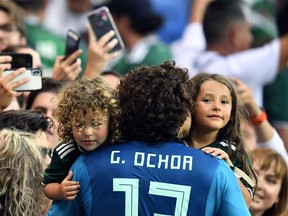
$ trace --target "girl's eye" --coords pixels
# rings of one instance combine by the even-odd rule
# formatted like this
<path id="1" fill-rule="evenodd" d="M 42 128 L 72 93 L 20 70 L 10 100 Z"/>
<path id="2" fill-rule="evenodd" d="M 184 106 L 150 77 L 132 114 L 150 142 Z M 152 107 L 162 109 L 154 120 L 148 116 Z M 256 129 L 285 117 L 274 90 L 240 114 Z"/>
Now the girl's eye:
<path id="1" fill-rule="evenodd" d="M 270 184 L 276 184 L 278 182 L 273 178 L 267 178 L 266 181 Z"/>
<path id="2" fill-rule="evenodd" d="M 229 104 L 229 102 L 225 100 L 221 101 L 222 104 Z"/>
<path id="3" fill-rule="evenodd" d="M 205 98 L 201 101 L 206 102 L 211 102 L 211 99 L 207 98 Z"/>

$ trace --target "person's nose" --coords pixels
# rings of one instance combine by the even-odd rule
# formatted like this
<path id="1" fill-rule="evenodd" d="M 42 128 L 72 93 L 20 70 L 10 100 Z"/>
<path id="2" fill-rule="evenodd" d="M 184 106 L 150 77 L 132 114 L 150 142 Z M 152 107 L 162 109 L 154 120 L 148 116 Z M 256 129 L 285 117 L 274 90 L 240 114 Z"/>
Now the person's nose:
<path id="1" fill-rule="evenodd" d="M 85 137 L 89 137 L 93 135 L 93 132 L 94 130 L 92 126 L 84 126 L 83 131 L 84 132 L 82 132 Z"/>
<path id="2" fill-rule="evenodd" d="M 220 111 L 221 109 L 221 103 L 217 101 L 215 101 L 212 106 L 212 109 L 215 110 Z"/>

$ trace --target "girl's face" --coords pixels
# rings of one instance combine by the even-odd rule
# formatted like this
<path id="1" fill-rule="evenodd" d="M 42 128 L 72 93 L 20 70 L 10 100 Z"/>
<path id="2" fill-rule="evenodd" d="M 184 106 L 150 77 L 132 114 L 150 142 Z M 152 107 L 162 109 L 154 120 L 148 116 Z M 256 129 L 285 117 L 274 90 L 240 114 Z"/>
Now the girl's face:
<path id="1" fill-rule="evenodd" d="M 256 189 L 255 196 L 251 203 L 249 208 L 252 214 L 258 213 L 258 214 L 262 212 L 262 214 L 268 209 L 272 207 L 273 205 L 279 201 L 279 195 L 281 188 L 281 179 L 277 178 L 276 178 L 274 170 L 275 166 L 275 162 L 274 164 L 273 162 L 268 170 L 262 170 L 260 169 L 261 165 L 260 161 L 255 161 L 253 162 L 252 167 L 257 175 L 258 185 Z"/>
<path id="2" fill-rule="evenodd" d="M 203 83 L 200 88 L 200 92 L 196 100 L 196 104 L 193 119 L 193 128 L 196 128 L 197 130 L 201 130 L 205 132 L 218 131 L 226 125 L 230 119 L 232 107 L 232 100 L 231 93 L 229 89 L 226 85 L 214 80 L 210 80 Z"/>
<path id="3" fill-rule="evenodd" d="M 78 118 L 80 119 L 75 119 L 74 123 L 72 123 L 72 132 L 75 140 L 77 144 L 87 151 L 91 151 L 96 149 L 98 147 L 104 143 L 108 136 L 109 126 L 109 120 L 108 118 L 103 116 L 98 116 L 96 119 L 92 110 L 90 109 L 89 109 L 84 117 Z"/>

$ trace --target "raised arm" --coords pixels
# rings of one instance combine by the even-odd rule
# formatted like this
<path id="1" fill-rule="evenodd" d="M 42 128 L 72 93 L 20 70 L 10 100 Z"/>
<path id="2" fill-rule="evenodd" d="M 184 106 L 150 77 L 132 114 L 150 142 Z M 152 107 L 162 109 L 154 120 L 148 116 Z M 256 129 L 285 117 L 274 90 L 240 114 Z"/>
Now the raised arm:
<path id="1" fill-rule="evenodd" d="M 81 63 L 81 61 L 79 57 L 83 51 L 80 49 L 71 54 L 66 60 L 64 56 L 57 56 L 57 57 L 55 61 L 52 73 L 52 78 L 56 80 L 63 80 L 72 81 L 76 79 L 78 77 L 82 70 Z"/>
<path id="2" fill-rule="evenodd" d="M 257 140 L 257 147 L 268 147 L 273 149 L 282 155 L 287 162 L 288 160 L 287 155 L 283 141 L 267 119 L 267 116 L 264 110 L 260 108 L 253 96 L 252 90 L 237 78 L 229 78 L 235 85 L 238 95 L 243 103 L 246 107 L 250 115 L 252 124 L 256 134 Z"/>
<path id="3" fill-rule="evenodd" d="M 187 68 L 191 76 L 195 75 L 192 71 L 192 64 L 193 58 L 195 58 L 198 54 L 206 49 L 206 41 L 202 27 L 202 23 L 207 5 L 213 0 L 194 0 L 191 5 L 191 9 L 189 23 L 185 28 L 182 36 L 179 40 L 172 44 L 172 50 L 174 58 L 176 62 L 179 66 Z"/>
<path id="4" fill-rule="evenodd" d="M 88 52 L 88 58 L 86 68 L 84 74 L 86 77 L 91 78 L 100 75 L 100 74 L 108 62 L 119 54 L 120 53 L 116 52 L 111 53 L 110 51 L 115 47 L 118 42 L 116 39 L 111 40 L 115 33 L 111 31 L 102 36 L 101 38 L 97 39 L 93 31 L 91 26 L 90 25 L 86 28 L 88 28 L 89 41 Z"/>
<path id="5" fill-rule="evenodd" d="M 212 0 L 194 0 L 192 5 L 190 17 L 190 23 L 202 23 L 203 21 L 203 20 L 207 6 Z"/>

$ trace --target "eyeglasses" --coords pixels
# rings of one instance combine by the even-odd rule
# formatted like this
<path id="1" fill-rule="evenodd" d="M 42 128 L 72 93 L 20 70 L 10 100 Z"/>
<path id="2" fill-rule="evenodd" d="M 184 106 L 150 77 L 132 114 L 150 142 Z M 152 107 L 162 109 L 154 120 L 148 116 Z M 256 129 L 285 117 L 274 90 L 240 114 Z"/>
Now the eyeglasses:
<path id="1" fill-rule="evenodd" d="M 51 159 L 53 154 L 53 153 L 52 149 L 44 147 L 41 147 L 39 148 L 41 152 L 43 158 L 47 157 L 45 156 L 48 155 Z"/>
<path id="2" fill-rule="evenodd" d="M 4 25 L 0 25 L 0 30 L 7 33 L 10 33 L 19 29 L 18 28 L 15 24 L 2 24 Z"/>

